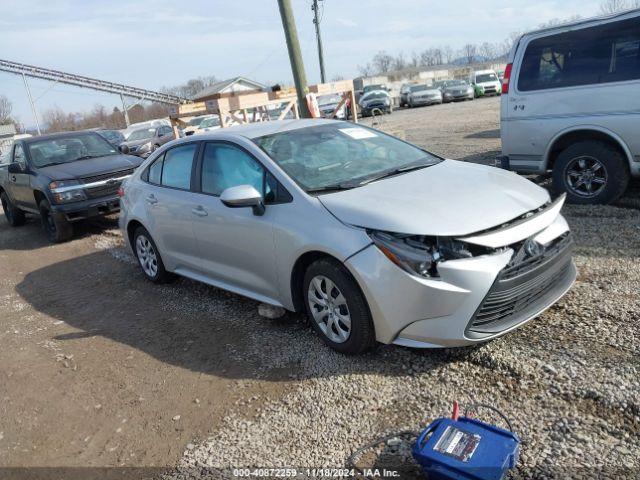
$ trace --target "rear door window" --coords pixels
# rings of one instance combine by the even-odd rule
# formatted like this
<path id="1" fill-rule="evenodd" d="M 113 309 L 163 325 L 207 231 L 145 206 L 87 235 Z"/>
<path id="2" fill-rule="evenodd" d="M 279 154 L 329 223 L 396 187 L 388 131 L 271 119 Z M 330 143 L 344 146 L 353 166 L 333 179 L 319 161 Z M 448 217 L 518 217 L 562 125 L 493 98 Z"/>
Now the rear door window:
<path id="1" fill-rule="evenodd" d="M 528 44 L 523 59 L 518 80 L 518 91 L 529 91 L 640 79 L 640 18 L 635 18 L 599 26 L 559 34 L 533 40 Z"/>

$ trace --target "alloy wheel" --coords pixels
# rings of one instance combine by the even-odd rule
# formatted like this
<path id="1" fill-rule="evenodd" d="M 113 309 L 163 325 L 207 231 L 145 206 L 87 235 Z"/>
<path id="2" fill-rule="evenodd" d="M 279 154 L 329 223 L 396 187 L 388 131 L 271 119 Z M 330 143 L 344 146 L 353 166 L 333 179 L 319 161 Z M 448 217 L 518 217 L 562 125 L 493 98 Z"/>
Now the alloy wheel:
<path id="1" fill-rule="evenodd" d="M 308 293 L 308 300 L 313 319 L 328 339 L 336 343 L 342 343 L 348 340 L 351 332 L 351 318 L 345 297 L 335 283 L 326 276 L 318 275 L 313 278 L 309 284 Z"/>
<path id="2" fill-rule="evenodd" d="M 607 172 L 605 167 L 602 162 L 596 158 L 588 156 L 581 156 L 573 159 L 569 162 L 565 170 L 565 176 L 567 187 L 576 195 L 589 198 L 597 196 L 605 188 L 607 181 Z"/>
<path id="3" fill-rule="evenodd" d="M 148 238 L 144 235 L 139 235 L 136 240 L 136 251 L 139 262 L 145 274 L 152 278 L 156 276 L 158 272 L 158 264 L 157 255 L 154 247 Z"/>

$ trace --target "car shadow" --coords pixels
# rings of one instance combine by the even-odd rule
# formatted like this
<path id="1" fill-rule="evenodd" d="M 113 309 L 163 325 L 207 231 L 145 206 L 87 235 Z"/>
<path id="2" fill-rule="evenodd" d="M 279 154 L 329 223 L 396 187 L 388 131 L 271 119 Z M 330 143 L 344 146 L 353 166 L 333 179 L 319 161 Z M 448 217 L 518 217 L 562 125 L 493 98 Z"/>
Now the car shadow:
<path id="1" fill-rule="evenodd" d="M 472 133 L 465 136 L 464 138 L 470 139 L 474 139 L 476 138 L 480 139 L 495 138 L 500 138 L 500 129 L 491 129 L 489 130 L 488 130 L 477 132 Z"/>
<path id="2" fill-rule="evenodd" d="M 0 210 L 0 249 L 7 250 L 17 250 L 21 251 L 34 250 L 47 247 L 51 245 L 42 229 L 40 217 L 33 215 L 27 215 L 25 224 L 18 227 L 13 227 L 8 224 L 2 212 Z M 107 217 L 98 217 L 86 220 L 75 222 L 73 226 L 74 232 L 71 241 L 86 237 L 94 234 L 104 232 L 105 230 L 117 228 L 118 224 L 117 216 L 111 216 Z"/>
<path id="3" fill-rule="evenodd" d="M 336 353 L 324 344 L 309 326 L 304 315 L 289 313 L 279 319 L 270 320 L 258 316 L 258 302 L 212 287 L 182 278 L 168 285 L 154 285 L 145 278 L 133 260 L 106 250 L 62 261 L 28 273 L 16 287 L 17 293 L 38 311 L 64 322 L 75 330 L 54 336 L 53 340 L 61 342 L 83 342 L 95 336 L 101 336 L 142 351 L 163 362 L 200 373 L 238 379 L 262 379 L 277 381 L 373 372 L 388 375 L 406 375 L 432 369 L 470 354 L 478 348 L 431 350 L 414 350 L 393 346 L 380 346 L 373 352 L 359 356 L 347 356 Z"/>

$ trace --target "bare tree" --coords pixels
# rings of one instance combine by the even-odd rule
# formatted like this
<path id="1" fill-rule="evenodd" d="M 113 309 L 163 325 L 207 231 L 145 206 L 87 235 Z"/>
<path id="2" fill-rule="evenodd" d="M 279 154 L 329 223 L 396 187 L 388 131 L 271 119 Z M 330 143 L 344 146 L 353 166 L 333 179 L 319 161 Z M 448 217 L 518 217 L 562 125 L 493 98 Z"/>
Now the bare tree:
<path id="1" fill-rule="evenodd" d="M 401 70 L 407 67 L 407 63 L 404 56 L 404 52 L 403 54 L 402 52 L 396 56 L 392 61 L 391 70 Z"/>
<path id="2" fill-rule="evenodd" d="M 450 64 L 453 61 L 454 53 L 453 49 L 448 45 L 447 45 L 442 48 L 443 55 L 443 59 L 446 64 Z"/>
<path id="3" fill-rule="evenodd" d="M 12 104 L 6 96 L 0 94 L 0 125 L 8 124 L 9 123 L 13 123 L 11 116 L 12 108 Z"/>
<path id="4" fill-rule="evenodd" d="M 192 98 L 205 88 L 212 85 L 218 81 L 215 76 L 207 76 L 203 77 L 199 77 L 188 80 L 185 84 L 171 87 L 163 87 L 161 91 L 172 94 L 188 98 Z"/>
<path id="5" fill-rule="evenodd" d="M 476 57 L 477 51 L 477 46 L 474 44 L 467 44 L 462 47 L 462 57 L 465 59 L 466 63 L 470 65 L 470 64 L 474 63 Z"/>
<path id="6" fill-rule="evenodd" d="M 600 6 L 600 9 L 603 14 L 610 14 L 619 12 L 625 10 L 640 7 L 640 0 L 603 0 Z"/>
<path id="7" fill-rule="evenodd" d="M 369 77 L 374 75 L 375 74 L 374 67 L 370 64 L 372 63 L 367 63 L 366 65 L 362 66 L 358 66 L 358 70 L 359 70 L 361 76 L 365 77 Z"/>
<path id="8" fill-rule="evenodd" d="M 385 73 L 391 71 L 394 63 L 394 57 L 388 54 L 384 51 L 380 51 L 373 57 L 372 61 L 372 65 L 376 73 Z"/>
<path id="9" fill-rule="evenodd" d="M 498 55 L 497 51 L 498 51 L 497 47 L 493 44 L 488 42 L 483 42 L 479 48 L 479 52 L 482 57 L 484 57 L 484 60 L 489 61 L 495 59 Z"/>

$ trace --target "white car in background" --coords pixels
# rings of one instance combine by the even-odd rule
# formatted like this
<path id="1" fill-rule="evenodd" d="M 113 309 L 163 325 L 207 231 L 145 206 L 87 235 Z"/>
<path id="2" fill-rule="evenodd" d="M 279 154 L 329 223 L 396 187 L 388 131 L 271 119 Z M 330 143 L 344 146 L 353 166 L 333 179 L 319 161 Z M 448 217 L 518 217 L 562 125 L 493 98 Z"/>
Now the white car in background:
<path id="1" fill-rule="evenodd" d="M 478 70 L 480 71 L 475 71 L 470 74 L 470 83 L 484 88 L 484 92 L 485 96 L 492 95 L 501 95 L 502 86 L 497 74 L 494 70 Z"/>
<path id="2" fill-rule="evenodd" d="M 342 101 L 342 97 L 337 94 L 331 94 L 318 97 L 318 104 L 321 115 L 325 118 L 331 118 L 331 116 L 336 109 L 336 108 Z M 337 111 L 334 118 L 343 120 L 346 119 L 346 105 L 343 103 Z"/>
<path id="3" fill-rule="evenodd" d="M 221 126 L 219 117 L 217 115 L 213 115 L 206 118 L 202 121 L 199 124 L 193 131 L 194 136 L 195 135 L 213 131 L 219 129 Z"/>

